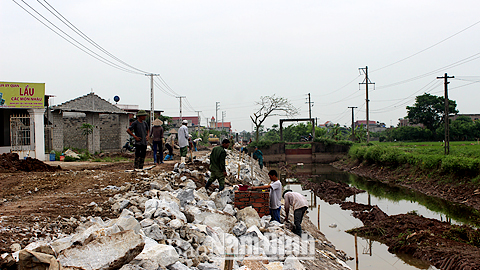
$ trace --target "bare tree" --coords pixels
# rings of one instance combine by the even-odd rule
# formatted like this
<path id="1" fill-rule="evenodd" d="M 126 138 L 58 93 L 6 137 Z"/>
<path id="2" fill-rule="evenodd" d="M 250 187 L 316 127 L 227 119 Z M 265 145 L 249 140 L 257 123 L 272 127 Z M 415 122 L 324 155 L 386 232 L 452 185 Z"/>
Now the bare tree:
<path id="1" fill-rule="evenodd" d="M 266 119 L 267 117 L 272 116 L 284 115 L 288 117 L 298 114 L 298 109 L 292 105 L 288 99 L 281 97 L 277 97 L 275 95 L 271 96 L 262 96 L 258 102 L 254 102 L 259 106 L 259 109 L 255 112 L 250 117 L 252 121 L 255 125 L 255 129 L 256 135 L 255 140 L 258 141 L 259 137 L 259 130 L 262 124 Z"/>

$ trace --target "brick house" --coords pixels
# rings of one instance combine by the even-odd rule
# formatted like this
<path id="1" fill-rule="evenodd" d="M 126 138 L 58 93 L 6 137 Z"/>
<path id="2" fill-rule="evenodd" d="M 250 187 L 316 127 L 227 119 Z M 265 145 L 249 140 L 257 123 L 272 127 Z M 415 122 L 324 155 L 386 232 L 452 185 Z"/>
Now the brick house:
<path id="1" fill-rule="evenodd" d="M 55 106 L 51 107 L 51 137 L 53 149 L 57 151 L 63 151 L 64 147 L 83 149 L 87 149 L 87 138 L 88 140 L 88 152 L 93 153 L 103 151 L 119 151 L 128 138 L 126 131 L 129 125 L 128 113 L 93 93 L 88 94 Z M 93 132 L 86 138 L 82 133 L 81 126 L 85 123 L 93 125 Z"/>

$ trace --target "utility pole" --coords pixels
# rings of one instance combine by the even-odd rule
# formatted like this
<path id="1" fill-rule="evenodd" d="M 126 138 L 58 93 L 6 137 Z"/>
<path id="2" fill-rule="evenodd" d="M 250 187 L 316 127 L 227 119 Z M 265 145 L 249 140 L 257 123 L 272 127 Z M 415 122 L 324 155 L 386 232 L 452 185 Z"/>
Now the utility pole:
<path id="1" fill-rule="evenodd" d="M 194 111 L 197 112 L 198 122 L 198 126 L 200 126 L 201 119 L 200 116 L 200 112 L 203 112 L 201 111 Z"/>
<path id="2" fill-rule="evenodd" d="M 215 123 L 215 128 L 214 126 L 215 130 L 216 130 L 218 126 L 217 124 L 218 122 L 218 111 L 220 107 L 220 105 L 219 107 L 220 102 L 216 102 L 216 108 Z"/>
<path id="3" fill-rule="evenodd" d="M 154 119 L 154 85 L 153 76 L 159 76 L 159 74 L 145 74 L 145 76 L 150 76 L 151 82 L 151 101 L 150 118 L 150 129 L 152 128 Z"/>
<path id="4" fill-rule="evenodd" d="M 180 126 L 183 124 L 181 123 L 183 119 L 182 116 L 182 98 L 186 98 L 186 96 L 178 96 L 175 98 L 179 98 L 180 104 L 180 111 L 179 109 L 180 115 L 179 114 L 180 122 Z"/>
<path id="5" fill-rule="evenodd" d="M 313 107 L 313 102 L 311 102 L 310 92 L 309 94 L 308 92 L 308 97 L 309 111 L 309 119 L 313 118 L 311 116 L 311 107 Z"/>
<path id="6" fill-rule="evenodd" d="M 355 134 L 354 119 L 354 109 L 358 107 L 347 107 L 352 109 L 352 140 L 355 141 Z"/>
<path id="7" fill-rule="evenodd" d="M 224 128 L 224 118 L 226 115 L 226 111 L 222 111 L 222 132 Z"/>
<path id="8" fill-rule="evenodd" d="M 363 72 L 365 76 L 365 78 L 363 82 L 358 84 L 365 84 L 366 86 L 366 118 L 367 124 L 366 122 L 367 132 L 367 142 L 368 144 L 370 140 L 369 127 L 369 105 L 368 90 L 368 86 L 369 84 L 373 84 L 374 85 L 374 83 L 372 83 L 368 77 L 368 66 L 364 67 L 366 68 L 359 68 L 359 70 Z"/>
<path id="9" fill-rule="evenodd" d="M 445 72 L 444 77 L 437 77 L 437 79 L 444 79 L 444 88 L 445 108 L 444 116 L 445 124 L 445 146 L 444 144 L 445 150 L 445 155 L 448 155 L 450 147 L 449 146 L 449 109 L 448 90 L 448 84 L 449 84 L 448 80 L 449 78 L 454 78 L 454 76 L 450 76 L 450 77 Z"/>

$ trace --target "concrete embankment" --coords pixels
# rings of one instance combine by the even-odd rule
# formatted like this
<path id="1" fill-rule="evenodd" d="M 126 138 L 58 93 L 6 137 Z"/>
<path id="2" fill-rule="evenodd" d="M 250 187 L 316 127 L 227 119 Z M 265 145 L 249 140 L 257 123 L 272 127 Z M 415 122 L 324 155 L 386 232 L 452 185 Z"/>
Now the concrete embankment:
<path id="1" fill-rule="evenodd" d="M 290 163 L 299 163 L 312 164 L 310 163 L 327 164 L 336 161 L 344 157 L 348 153 L 349 147 L 348 145 L 334 144 L 327 144 L 323 142 L 307 142 L 287 143 L 281 142 L 283 143 L 276 143 L 260 148 L 263 154 L 264 162 L 269 163 L 277 163 L 281 162 Z M 311 148 L 303 148 L 289 149 L 285 146 L 297 144 L 307 144 L 311 145 Z M 252 147 L 249 151 L 255 151 Z"/>

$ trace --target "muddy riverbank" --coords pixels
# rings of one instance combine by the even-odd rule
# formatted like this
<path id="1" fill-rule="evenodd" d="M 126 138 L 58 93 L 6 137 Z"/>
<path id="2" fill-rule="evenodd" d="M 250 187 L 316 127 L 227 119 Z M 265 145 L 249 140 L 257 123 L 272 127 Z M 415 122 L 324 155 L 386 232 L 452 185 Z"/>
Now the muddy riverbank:
<path id="1" fill-rule="evenodd" d="M 373 164 L 362 163 L 343 160 L 332 163 L 333 167 L 361 176 L 376 179 L 380 181 L 406 187 L 418 191 L 427 195 L 438 197 L 453 202 L 460 203 L 480 211 L 480 187 L 474 184 L 468 179 L 461 179 L 459 178 L 453 179 L 447 176 L 432 172 L 427 175 L 423 172 L 421 172 L 410 166 L 406 165 L 395 168 L 383 167 Z"/>
<path id="2" fill-rule="evenodd" d="M 372 206 L 345 201 L 345 195 L 362 192 L 346 184 L 340 184 L 330 180 L 313 181 L 309 176 L 304 176 L 300 181 L 304 189 L 310 189 L 323 200 L 331 204 L 340 204 L 342 209 L 348 209 L 353 211 L 353 216 L 361 220 L 364 226 L 359 228 L 353 229 L 347 232 L 383 243 L 389 247 L 389 252 L 401 254 L 407 254 L 431 264 L 440 269 L 480 269 L 480 231 L 466 226 L 453 225 L 449 223 L 427 218 L 417 214 L 413 211 L 408 213 L 389 216 L 376 206 Z M 395 172 L 388 171 L 384 168 L 378 168 L 357 164 L 349 164 L 337 161 L 336 168 L 340 167 L 347 171 L 354 173 L 360 172 L 360 175 L 375 178 L 379 174 L 381 181 L 393 184 L 410 177 L 405 173 L 395 176 Z M 427 189 L 427 183 L 416 183 L 424 188 L 419 191 L 428 190 L 435 195 L 434 188 Z M 454 184 L 449 184 L 450 191 L 454 188 Z M 460 187 L 460 190 L 465 189 L 464 185 Z M 412 189 L 413 187 L 406 185 L 402 185 Z M 465 192 L 460 196 L 468 196 Z M 445 194 L 449 189 L 442 190 Z"/>

